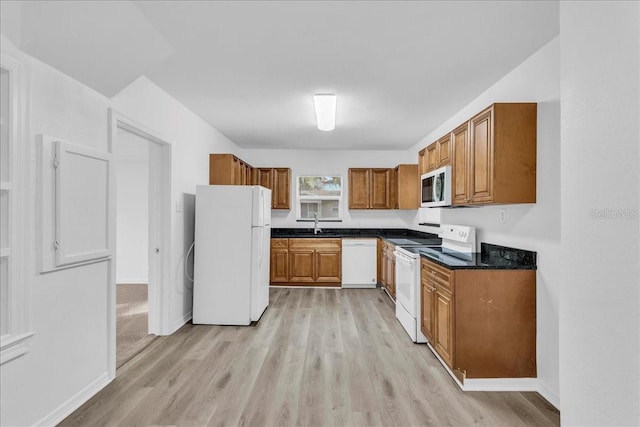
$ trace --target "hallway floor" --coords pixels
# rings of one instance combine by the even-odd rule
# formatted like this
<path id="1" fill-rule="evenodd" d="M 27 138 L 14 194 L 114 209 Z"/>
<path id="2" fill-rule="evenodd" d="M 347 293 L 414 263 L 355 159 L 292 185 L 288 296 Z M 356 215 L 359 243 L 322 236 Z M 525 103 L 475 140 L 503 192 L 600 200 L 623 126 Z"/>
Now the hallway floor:
<path id="1" fill-rule="evenodd" d="M 120 367 L 138 353 L 151 343 L 156 336 L 148 334 L 148 284 L 116 284 L 116 302 L 117 306 L 116 311 L 117 316 L 116 333 L 116 368 Z"/>

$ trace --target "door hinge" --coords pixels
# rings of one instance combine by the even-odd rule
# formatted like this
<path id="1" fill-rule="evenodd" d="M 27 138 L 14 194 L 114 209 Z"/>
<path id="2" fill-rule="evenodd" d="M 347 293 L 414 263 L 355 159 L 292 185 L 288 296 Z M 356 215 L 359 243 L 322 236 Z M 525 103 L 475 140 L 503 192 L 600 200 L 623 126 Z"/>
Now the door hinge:
<path id="1" fill-rule="evenodd" d="M 53 248 L 54 250 L 58 250 L 60 246 L 60 243 L 57 241 L 56 240 L 53 244 Z"/>
<path id="2" fill-rule="evenodd" d="M 55 157 L 54 157 L 53 161 L 52 165 L 53 163 L 53 168 L 56 169 L 58 168 L 60 164 L 59 160 Z"/>

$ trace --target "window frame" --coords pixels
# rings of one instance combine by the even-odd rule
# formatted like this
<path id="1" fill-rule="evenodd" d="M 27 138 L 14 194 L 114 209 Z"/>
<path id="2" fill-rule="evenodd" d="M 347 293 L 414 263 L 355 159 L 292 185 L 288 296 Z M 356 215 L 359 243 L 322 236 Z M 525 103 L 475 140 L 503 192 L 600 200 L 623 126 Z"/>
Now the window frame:
<path id="1" fill-rule="evenodd" d="M 2 256 L 8 258 L 7 267 L 8 271 L 7 296 L 7 333 L 0 337 L 0 366 L 29 352 L 28 339 L 35 334 L 29 328 L 28 281 L 26 275 L 26 226 L 28 222 L 24 215 L 27 199 L 25 194 L 26 184 L 29 174 L 28 161 L 29 157 L 27 112 L 28 89 L 27 74 L 23 63 L 3 53 L 0 57 L 0 67 L 9 74 L 9 107 L 8 120 L 4 125 L 9 128 L 8 164 L 9 172 L 8 181 L 3 182 L 0 186 L 9 193 L 8 227 L 10 231 L 6 250 L 2 251 Z"/>
<path id="2" fill-rule="evenodd" d="M 313 201 L 334 200 L 338 200 L 338 212 L 337 217 L 327 218 L 318 218 L 318 222 L 341 222 L 343 217 L 344 207 L 343 209 L 344 195 L 344 175 L 337 173 L 335 174 L 302 174 L 296 175 L 295 182 L 296 214 L 296 221 L 301 222 L 313 222 L 316 220 L 312 218 L 302 218 L 301 213 L 302 215 L 301 201 L 304 200 Z M 327 177 L 325 176 L 336 177 L 340 177 L 340 196 L 300 196 L 300 178 L 309 177 Z"/>

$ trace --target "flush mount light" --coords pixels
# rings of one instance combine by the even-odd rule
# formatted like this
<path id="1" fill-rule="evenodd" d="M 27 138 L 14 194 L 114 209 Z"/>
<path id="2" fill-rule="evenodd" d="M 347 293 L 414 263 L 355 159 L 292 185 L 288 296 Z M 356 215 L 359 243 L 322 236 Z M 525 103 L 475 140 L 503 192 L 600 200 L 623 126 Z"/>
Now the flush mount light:
<path id="1" fill-rule="evenodd" d="M 319 130 L 330 131 L 335 129 L 336 98 L 336 94 L 314 94 L 314 100 L 317 122 L 317 126 Z"/>

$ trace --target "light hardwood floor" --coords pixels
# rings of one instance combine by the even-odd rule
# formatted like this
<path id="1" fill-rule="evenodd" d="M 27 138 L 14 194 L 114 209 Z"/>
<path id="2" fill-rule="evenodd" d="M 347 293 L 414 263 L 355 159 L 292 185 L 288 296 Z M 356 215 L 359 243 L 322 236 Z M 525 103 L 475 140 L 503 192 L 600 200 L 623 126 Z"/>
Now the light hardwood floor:
<path id="1" fill-rule="evenodd" d="M 116 284 L 116 366 L 120 367 L 147 346 L 156 336 L 148 334 L 148 284 Z"/>
<path id="2" fill-rule="evenodd" d="M 170 425 L 181 426 L 236 425 L 257 426 L 270 425 L 441 426 L 463 426 L 475 424 L 487 426 L 559 426 L 559 413 L 536 393 L 461 392 L 426 346 L 413 344 L 395 318 L 394 306 L 381 289 L 297 289 L 271 288 L 270 305 L 258 324 L 250 327 L 186 325 L 170 337 L 161 337 L 119 369 L 115 380 L 60 424 L 64 426 L 135 425 Z"/>

